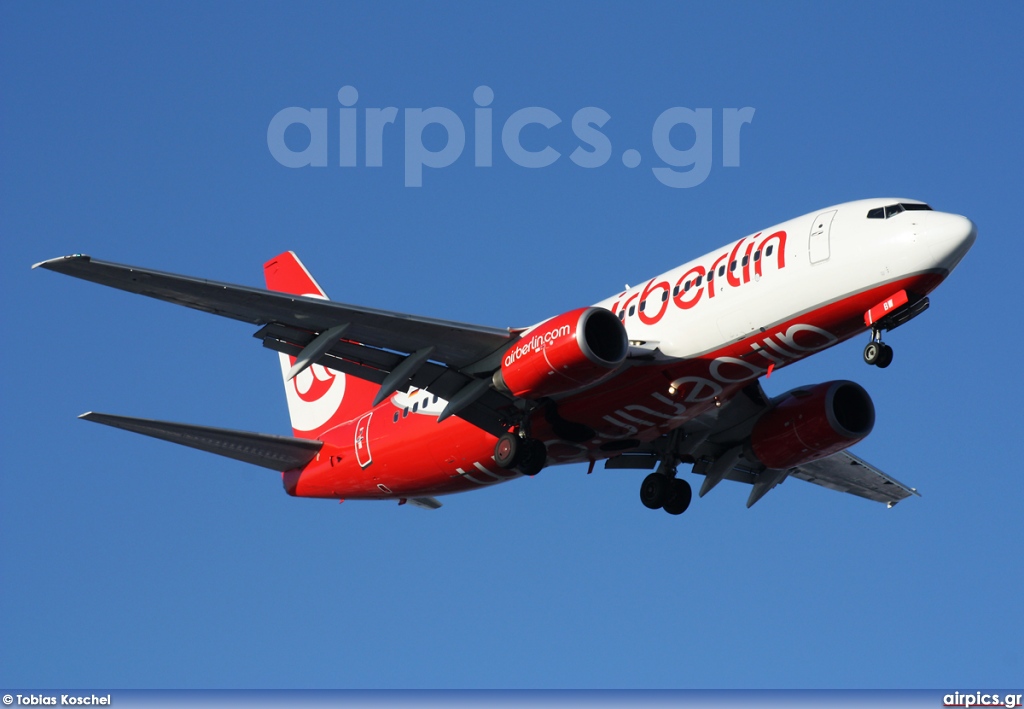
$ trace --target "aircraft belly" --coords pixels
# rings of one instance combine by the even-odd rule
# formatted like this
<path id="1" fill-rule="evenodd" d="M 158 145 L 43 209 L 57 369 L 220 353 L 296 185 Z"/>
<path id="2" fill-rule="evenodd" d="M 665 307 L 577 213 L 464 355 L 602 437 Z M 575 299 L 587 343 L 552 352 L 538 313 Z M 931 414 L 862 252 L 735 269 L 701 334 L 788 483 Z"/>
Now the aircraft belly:
<path id="1" fill-rule="evenodd" d="M 286 489 L 295 496 L 352 499 L 388 499 L 448 494 L 491 485 L 518 477 L 518 473 L 498 469 L 492 458 L 496 438 L 456 416 L 438 424 L 436 415 L 412 414 L 395 418 L 396 409 L 386 403 L 371 412 L 332 430 L 320 456 L 286 482 Z"/>

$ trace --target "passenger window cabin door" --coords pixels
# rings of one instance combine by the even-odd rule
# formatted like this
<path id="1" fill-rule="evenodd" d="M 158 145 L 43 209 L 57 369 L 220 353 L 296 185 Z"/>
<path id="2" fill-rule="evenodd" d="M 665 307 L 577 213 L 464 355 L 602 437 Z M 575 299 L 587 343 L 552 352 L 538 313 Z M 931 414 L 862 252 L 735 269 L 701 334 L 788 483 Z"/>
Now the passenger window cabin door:
<path id="1" fill-rule="evenodd" d="M 837 210 L 832 210 L 816 216 L 811 227 L 809 239 L 809 256 L 811 264 L 822 263 L 830 258 L 830 231 L 832 222 Z"/>

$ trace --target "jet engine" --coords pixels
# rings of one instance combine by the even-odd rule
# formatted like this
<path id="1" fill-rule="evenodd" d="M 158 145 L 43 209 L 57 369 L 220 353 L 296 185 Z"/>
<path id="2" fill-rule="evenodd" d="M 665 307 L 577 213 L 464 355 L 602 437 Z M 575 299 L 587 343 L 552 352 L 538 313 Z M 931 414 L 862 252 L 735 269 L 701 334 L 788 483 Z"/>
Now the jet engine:
<path id="1" fill-rule="evenodd" d="M 863 439 L 872 431 L 875 418 L 873 402 L 863 387 L 853 382 L 838 380 L 795 389 L 779 397 L 778 403 L 758 420 L 751 433 L 750 448 L 756 459 L 770 469 L 788 469 L 841 451 Z"/>
<path id="2" fill-rule="evenodd" d="M 593 383 L 609 374 L 624 361 L 628 348 L 628 339 L 622 322 L 606 308 L 588 307 L 573 310 L 551 319 L 531 329 L 507 351 L 493 380 L 496 387 L 519 397 L 536 398 L 574 390 Z"/>

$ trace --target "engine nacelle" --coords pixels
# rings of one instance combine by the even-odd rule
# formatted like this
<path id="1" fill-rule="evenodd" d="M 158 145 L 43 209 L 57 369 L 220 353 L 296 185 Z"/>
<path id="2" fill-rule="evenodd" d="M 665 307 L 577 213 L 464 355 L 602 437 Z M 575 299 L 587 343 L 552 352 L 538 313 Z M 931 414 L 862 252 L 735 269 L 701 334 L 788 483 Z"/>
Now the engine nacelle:
<path id="1" fill-rule="evenodd" d="M 872 431 L 875 418 L 874 406 L 870 397 L 862 387 L 854 382 L 839 380 L 793 390 L 784 395 L 777 404 L 757 421 L 751 435 L 751 448 L 754 455 L 765 466 L 772 469 L 788 469 L 841 451 L 863 439 Z"/>
<path id="2" fill-rule="evenodd" d="M 496 387 L 521 397 L 534 398 L 570 391 L 594 383 L 609 373 L 624 361 L 628 348 L 628 340 L 623 323 L 612 313 L 605 308 L 590 307 L 573 310 L 551 319 L 535 327 L 505 353 L 500 370 L 493 375 Z"/>

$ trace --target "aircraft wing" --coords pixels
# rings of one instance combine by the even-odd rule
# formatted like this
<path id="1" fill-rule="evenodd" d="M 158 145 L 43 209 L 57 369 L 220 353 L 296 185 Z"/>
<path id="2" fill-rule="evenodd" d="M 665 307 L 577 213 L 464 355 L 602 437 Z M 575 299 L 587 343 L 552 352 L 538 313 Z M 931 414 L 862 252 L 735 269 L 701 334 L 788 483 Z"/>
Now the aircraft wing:
<path id="1" fill-rule="evenodd" d="M 331 347 L 317 351 L 315 361 L 327 367 L 377 383 L 384 383 L 390 373 L 419 352 L 426 358 L 414 371 L 407 383 L 451 401 L 468 388 L 467 404 L 460 406 L 456 415 L 497 436 L 507 430 L 506 415 L 514 410 L 514 399 L 491 388 L 481 393 L 483 380 L 473 375 L 489 375 L 500 363 L 501 353 L 518 337 L 510 331 L 333 302 L 319 298 L 294 295 L 95 260 L 85 255 L 72 255 L 41 262 L 34 266 L 263 327 L 254 334 L 269 349 L 295 356 L 314 343 L 319 334 L 344 325 L 342 339 L 334 338 Z"/>
<path id="2" fill-rule="evenodd" d="M 915 489 L 906 486 L 860 458 L 847 451 L 837 453 L 788 470 L 765 470 L 758 463 L 747 460 L 745 454 L 724 477 L 731 480 L 745 482 L 753 486 L 747 505 L 749 507 L 788 477 L 795 477 L 836 491 L 848 493 L 891 506 L 910 496 L 918 494 Z M 748 440 L 754 423 L 771 403 L 758 382 L 745 388 L 722 407 L 711 411 L 707 417 L 701 417 L 693 424 L 706 426 L 707 449 L 698 449 L 697 455 L 707 450 L 720 452 L 723 447 L 730 447 L 743 440 Z M 705 472 L 708 466 L 695 466 L 695 471 Z"/>
<path id="3" fill-rule="evenodd" d="M 612 469 L 632 468 L 653 469 L 665 453 L 675 448 L 677 455 L 684 455 L 695 461 L 693 473 L 707 475 L 710 463 L 726 451 L 748 440 L 754 424 L 771 403 L 759 383 L 755 382 L 738 392 L 722 406 L 709 410 L 686 424 L 679 431 L 638 447 L 606 461 L 605 467 Z M 765 470 L 759 463 L 748 460 L 745 453 L 720 478 L 748 484 L 753 487 L 746 506 L 751 506 L 788 477 L 794 477 L 833 490 L 847 493 L 892 506 L 905 498 L 920 494 L 847 450 L 788 470 Z"/>
<path id="4" fill-rule="evenodd" d="M 860 458 L 847 451 L 843 451 L 798 467 L 790 471 L 789 475 L 836 491 L 850 493 L 870 500 L 885 503 L 890 507 L 912 495 L 920 496 L 916 489 L 906 486 Z"/>
<path id="5" fill-rule="evenodd" d="M 309 332 L 318 333 L 343 323 L 349 323 L 345 338 L 372 346 L 406 352 L 413 352 L 428 346 L 435 347 L 432 358 L 453 367 L 461 368 L 474 363 L 513 340 L 510 331 L 343 304 L 326 300 L 207 280 L 96 260 L 86 255 L 71 255 L 41 262 L 34 266 L 108 286 L 258 325 L 274 323 Z"/>

